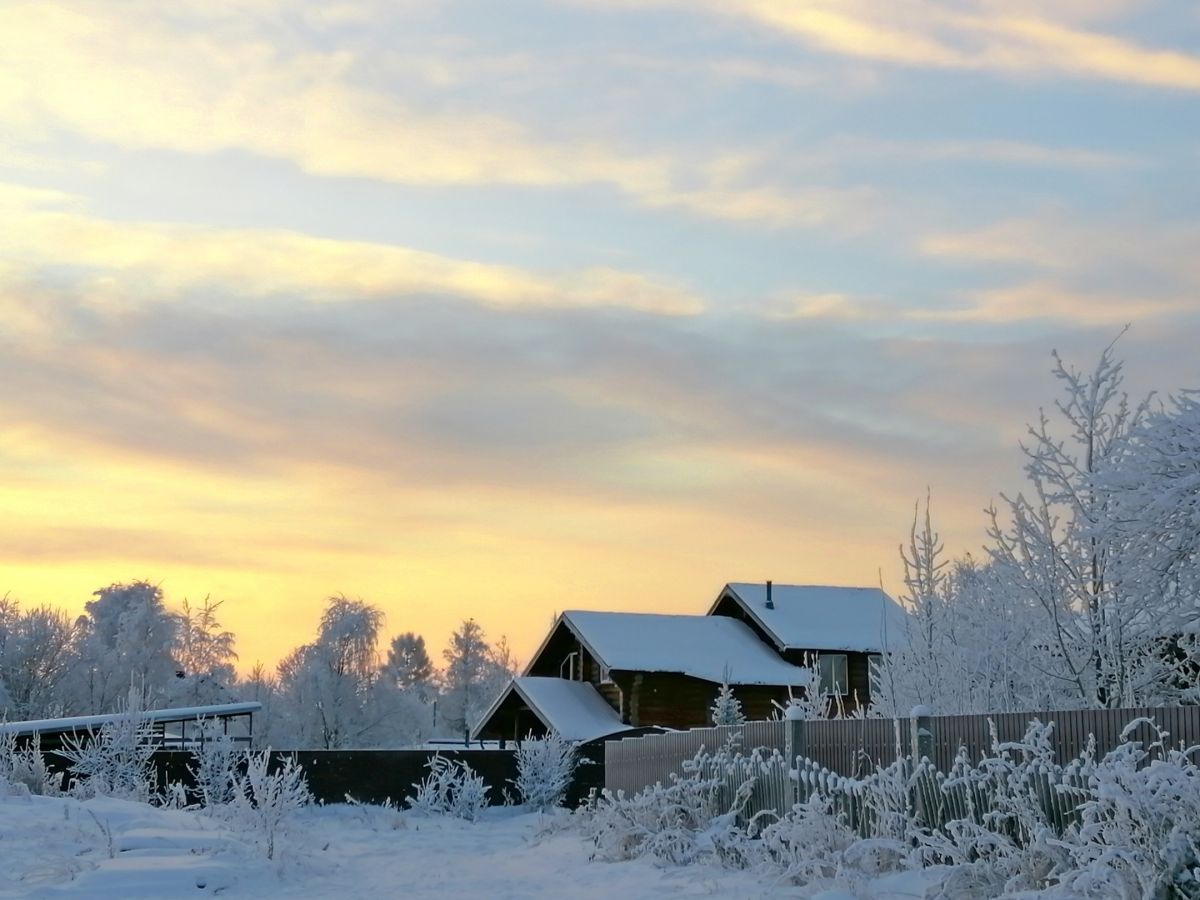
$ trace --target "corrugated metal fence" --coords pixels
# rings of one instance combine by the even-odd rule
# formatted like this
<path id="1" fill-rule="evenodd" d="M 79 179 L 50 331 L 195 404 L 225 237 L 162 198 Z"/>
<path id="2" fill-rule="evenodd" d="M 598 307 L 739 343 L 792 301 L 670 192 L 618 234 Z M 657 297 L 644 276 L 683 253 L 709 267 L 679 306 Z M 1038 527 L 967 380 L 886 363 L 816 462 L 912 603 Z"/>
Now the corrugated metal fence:
<path id="1" fill-rule="evenodd" d="M 1089 736 L 1094 736 L 1098 754 L 1102 755 L 1117 746 L 1127 725 L 1139 719 L 1150 719 L 1161 729 L 1170 733 L 1170 744 L 1200 745 L 1200 707 L 1161 707 L 1088 710 L 1070 710 L 933 717 L 930 752 L 925 753 L 939 771 L 948 771 L 959 748 L 964 747 L 972 760 L 977 760 L 992 747 L 991 729 L 994 724 L 997 739 L 1002 743 L 1021 740 L 1031 720 L 1054 724 L 1053 739 L 1057 763 L 1064 764 L 1076 758 L 1086 746 Z M 1147 742 L 1156 739 L 1156 732 L 1148 725 L 1138 725 L 1130 733 L 1131 739 Z M 815 723 L 812 733 L 819 736 L 824 723 Z M 902 720 L 905 733 L 909 730 L 909 720 Z"/>
<path id="2" fill-rule="evenodd" d="M 1065 764 L 1076 758 L 1093 735 L 1098 753 L 1102 755 L 1117 746 L 1125 727 L 1139 719 L 1150 719 L 1170 734 L 1170 744 L 1200 745 L 1200 707 L 1048 711 L 935 717 L 921 719 L 806 720 L 796 755 L 807 760 L 810 769 L 828 771 L 831 775 L 859 777 L 914 752 L 917 729 L 924 729 L 917 756 L 928 757 L 934 771 L 950 772 L 960 747 L 975 761 L 992 749 L 993 731 L 1000 742 L 1019 741 L 1031 721 L 1054 722 L 1053 739 L 1058 764 Z M 785 721 L 765 721 L 736 726 L 696 729 L 608 742 L 605 746 L 605 787 L 632 793 L 682 772 L 682 763 L 693 758 L 701 749 L 716 750 L 732 738 L 744 754 L 756 749 L 786 753 L 787 725 Z M 1130 736 L 1143 742 L 1155 738 L 1149 724 L 1136 726 Z"/>
<path id="3" fill-rule="evenodd" d="M 756 721 L 740 726 L 726 726 L 694 729 L 605 742 L 605 787 L 612 791 L 622 790 L 633 793 L 657 782 L 666 783 L 672 774 L 682 774 L 682 762 L 690 760 L 703 749 L 714 752 L 731 739 L 736 740 L 739 749 L 747 752 L 754 749 L 783 752 L 785 748 L 785 732 L 781 721 Z"/>

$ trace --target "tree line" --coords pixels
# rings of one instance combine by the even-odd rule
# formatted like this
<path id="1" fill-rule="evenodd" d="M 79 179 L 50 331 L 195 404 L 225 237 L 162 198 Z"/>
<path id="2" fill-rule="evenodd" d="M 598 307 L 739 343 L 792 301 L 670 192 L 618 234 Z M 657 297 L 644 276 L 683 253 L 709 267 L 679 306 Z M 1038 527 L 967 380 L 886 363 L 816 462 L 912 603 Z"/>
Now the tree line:
<path id="1" fill-rule="evenodd" d="M 516 670 L 505 638 L 492 644 L 474 619 L 464 620 L 452 635 L 440 669 L 431 660 L 423 637 L 410 631 L 393 636 L 381 653 L 383 614 L 374 604 L 340 595 L 328 597 L 313 640 L 294 649 L 271 671 L 259 663 L 244 677 L 236 673 L 236 635 L 222 627 L 219 618 L 221 604 L 208 598 L 196 606 L 185 599 L 178 610 L 168 609 L 160 586 L 141 580 L 97 589 L 78 619 L 49 604 L 24 610 L 12 596 L 0 597 L 0 714 L 9 721 L 116 712 L 133 687 L 142 692 L 149 707 L 199 706 L 255 699 L 264 705 L 256 723 L 257 739 L 277 747 L 353 747 L 414 745 L 433 738 L 462 738 Z"/>

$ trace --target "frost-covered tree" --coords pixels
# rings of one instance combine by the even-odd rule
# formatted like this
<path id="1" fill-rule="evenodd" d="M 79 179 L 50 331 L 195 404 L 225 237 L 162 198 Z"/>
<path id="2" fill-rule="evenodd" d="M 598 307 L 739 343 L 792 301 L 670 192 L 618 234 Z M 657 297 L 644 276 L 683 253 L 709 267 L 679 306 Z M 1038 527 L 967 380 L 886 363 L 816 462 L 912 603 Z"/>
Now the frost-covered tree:
<path id="1" fill-rule="evenodd" d="M 1006 589 L 991 566 L 979 564 L 969 556 L 951 562 L 933 525 L 928 497 L 923 511 L 917 506 L 908 542 L 900 548 L 906 590 L 901 599 L 908 612 L 904 633 L 888 635 L 889 651 L 872 673 L 872 700 L 875 710 L 886 715 L 905 716 L 913 706 L 929 706 L 941 715 L 1043 707 L 1048 698 L 1036 673 L 1039 641 L 1033 637 L 1038 626 L 1038 612 L 1017 593 Z"/>
<path id="2" fill-rule="evenodd" d="M 456 630 L 443 654 L 446 664 L 443 675 L 443 698 L 446 724 L 450 734 L 466 737 L 479 718 L 511 678 L 515 670 L 507 644 L 504 638 L 494 647 L 489 644 L 482 628 L 474 619 L 466 619 Z"/>
<path id="3" fill-rule="evenodd" d="M 412 632 L 407 632 L 396 636 L 392 639 L 383 671 L 384 677 L 399 689 L 419 689 L 425 691 L 431 688 L 434 675 L 433 665 L 428 655 L 424 638 Z"/>
<path id="4" fill-rule="evenodd" d="M 293 746 L 330 748 L 390 745 L 415 740 L 427 730 L 420 717 L 423 705 L 407 702 L 380 675 L 377 655 L 378 635 L 384 617 L 379 609 L 361 600 L 350 600 L 341 595 L 329 598 L 316 641 L 292 651 L 279 665 L 276 704 L 279 721 L 274 733 Z"/>
<path id="5" fill-rule="evenodd" d="M 724 673 L 724 677 L 717 694 L 710 712 L 713 724 L 717 726 L 736 726 L 744 724 L 745 719 L 740 700 L 734 695 L 729 680 L 729 672 L 727 668 Z"/>
<path id="6" fill-rule="evenodd" d="M 255 720 L 255 736 L 257 744 L 279 746 L 303 746 L 294 742 L 285 719 L 285 702 L 281 695 L 278 676 L 261 662 L 257 662 L 246 677 L 238 681 L 234 689 L 235 696 L 240 700 L 257 702 L 263 705 Z"/>
<path id="7" fill-rule="evenodd" d="M 910 621 L 905 646 L 893 648 L 875 674 L 875 701 L 887 712 L 900 713 L 918 702 L 944 713 L 1065 707 L 1128 706 L 1199 700 L 1200 649 L 1196 636 L 1200 628 L 1200 403 L 1186 391 L 1166 409 L 1152 412 L 1148 401 L 1132 405 L 1122 390 L 1123 370 L 1110 345 L 1090 372 L 1076 371 L 1055 354 L 1053 373 L 1062 391 L 1051 415 L 1043 411 L 1022 445 L 1028 486 L 989 511 L 987 561 L 948 561 L 925 512 L 923 528 L 918 516 L 902 556 Z"/>
<path id="8" fill-rule="evenodd" d="M 1131 662 L 1144 650 L 1146 637 L 1156 626 L 1159 598 L 1147 598 L 1111 570 L 1114 563 L 1127 554 L 1128 530 L 1115 527 L 1112 491 L 1106 484 L 1105 471 L 1121 456 L 1125 444 L 1146 418 L 1148 401 L 1131 406 L 1122 389 L 1123 365 L 1108 346 L 1090 374 L 1068 367 L 1056 353 L 1053 372 L 1063 391 L 1055 406 L 1060 433 L 1044 410 L 1027 432 L 1028 441 L 1022 445 L 1028 488 L 1014 496 L 1002 495 L 1004 513 L 990 509 L 989 552 L 999 575 L 1040 610 L 1046 647 L 1044 676 L 1074 704 L 1085 706 L 1133 705 L 1147 698 L 1131 674 Z"/>
<path id="9" fill-rule="evenodd" d="M 342 595 L 330 597 L 321 619 L 317 643 L 332 671 L 341 676 L 346 676 L 361 684 L 373 680 L 378 665 L 377 648 L 379 631 L 383 622 L 383 612 L 376 607 L 361 600 L 351 600 Z"/>
<path id="10" fill-rule="evenodd" d="M 85 615 L 78 621 L 80 655 L 77 677 L 80 705 L 90 713 L 111 712 L 127 693 L 132 683 L 149 693 L 149 702 L 154 703 L 162 697 L 178 669 L 173 653 L 179 618 L 166 609 L 161 588 L 143 580 L 127 584 L 114 584 L 94 592 L 95 599 L 85 604 Z"/>
<path id="11" fill-rule="evenodd" d="M 67 679 L 73 668 L 75 658 L 74 631 L 69 617 L 65 612 L 46 606 L 23 611 L 15 600 L 6 596 L 0 599 L 0 708 L 11 719 L 47 718 L 62 710 Z"/>
<path id="12" fill-rule="evenodd" d="M 179 668 L 179 675 L 171 685 L 170 693 L 172 704 L 199 705 L 228 702 L 233 698 L 230 689 L 235 680 L 234 661 L 238 658 L 234 648 L 236 640 L 234 633 L 223 629 L 217 616 L 222 601 L 214 602 L 207 596 L 201 606 L 193 607 L 185 597 L 182 605 L 182 612 L 179 616 L 175 647 L 175 655 Z"/>
<path id="13" fill-rule="evenodd" d="M 1106 529 L 1116 533 L 1115 552 L 1108 565 L 1108 582 L 1118 586 L 1129 608 L 1108 619 L 1105 650 L 1127 650 L 1116 673 L 1123 695 L 1144 702 L 1200 702 L 1200 647 L 1196 644 L 1200 628 L 1200 393 L 1186 390 L 1171 399 L 1169 406 L 1147 415 L 1098 479 L 1098 489 L 1104 492 L 1109 505 Z"/>

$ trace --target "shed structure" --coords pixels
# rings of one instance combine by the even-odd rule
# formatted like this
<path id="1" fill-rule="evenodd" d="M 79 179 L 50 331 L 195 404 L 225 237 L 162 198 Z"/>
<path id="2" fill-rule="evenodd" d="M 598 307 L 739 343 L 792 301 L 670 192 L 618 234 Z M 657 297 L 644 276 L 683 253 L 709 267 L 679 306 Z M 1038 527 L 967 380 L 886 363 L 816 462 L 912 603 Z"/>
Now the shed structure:
<path id="1" fill-rule="evenodd" d="M 235 703 L 141 711 L 134 714 L 148 725 L 151 741 L 167 749 L 185 749 L 200 738 L 200 722 L 214 722 L 233 740 L 250 746 L 253 738 L 253 714 L 263 709 L 260 702 L 249 701 Z M 59 750 L 67 738 L 81 739 L 88 735 L 97 733 L 106 725 L 126 719 L 128 713 L 106 714 L 0 723 L 0 734 L 15 734 L 19 743 L 37 739 L 43 751 Z"/>

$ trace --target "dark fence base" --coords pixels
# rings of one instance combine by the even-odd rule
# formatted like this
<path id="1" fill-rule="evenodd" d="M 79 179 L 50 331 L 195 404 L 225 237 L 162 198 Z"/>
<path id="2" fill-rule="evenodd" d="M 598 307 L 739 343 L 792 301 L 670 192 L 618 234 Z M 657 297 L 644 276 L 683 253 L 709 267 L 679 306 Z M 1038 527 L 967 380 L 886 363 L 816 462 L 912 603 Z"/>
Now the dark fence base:
<path id="1" fill-rule="evenodd" d="M 415 785 L 428 775 L 428 761 L 435 755 L 466 762 L 487 784 L 489 801 L 493 806 L 520 800 L 512 783 L 517 774 L 515 754 L 512 750 L 433 751 L 425 750 L 311 750 L 283 751 L 271 750 L 272 770 L 285 757 L 294 757 L 305 773 L 310 791 L 319 803 L 344 803 L 349 798 L 361 803 L 380 804 L 389 801 L 401 806 L 416 791 Z M 586 748 L 565 802 L 570 809 L 586 800 L 592 788 L 601 789 L 604 783 L 603 748 Z M 191 789 L 192 779 L 188 768 L 192 763 L 191 752 L 162 750 L 155 753 L 153 758 L 159 785 L 177 782 Z"/>

